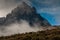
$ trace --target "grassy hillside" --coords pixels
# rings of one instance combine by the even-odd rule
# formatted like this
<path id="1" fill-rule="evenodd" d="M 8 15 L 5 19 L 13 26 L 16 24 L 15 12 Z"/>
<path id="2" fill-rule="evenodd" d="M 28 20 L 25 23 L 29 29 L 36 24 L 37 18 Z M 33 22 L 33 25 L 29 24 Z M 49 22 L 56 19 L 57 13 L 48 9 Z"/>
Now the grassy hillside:
<path id="1" fill-rule="evenodd" d="M 51 30 L 42 31 L 34 32 L 27 33 L 23 34 L 25 33 L 21 34 L 17 34 L 10 36 L 0 37 L 0 40 L 60 40 L 60 29 L 53 29 Z"/>

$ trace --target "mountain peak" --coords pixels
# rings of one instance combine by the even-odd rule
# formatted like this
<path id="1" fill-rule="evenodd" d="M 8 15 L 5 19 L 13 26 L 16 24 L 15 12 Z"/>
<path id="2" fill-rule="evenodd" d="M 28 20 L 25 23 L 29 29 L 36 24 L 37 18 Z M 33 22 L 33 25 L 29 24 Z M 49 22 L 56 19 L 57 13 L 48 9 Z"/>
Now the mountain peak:
<path id="1" fill-rule="evenodd" d="M 21 3 L 21 4 L 14 9 L 12 11 L 9 15 L 8 13 L 5 19 L 5 23 L 3 24 L 7 24 L 7 25 L 15 22 L 16 21 L 24 20 L 28 22 L 30 26 L 33 26 L 35 24 L 41 26 L 48 26 L 46 25 L 50 26 L 49 22 L 45 19 L 42 17 L 41 16 L 41 15 L 36 12 L 36 8 L 35 7 L 31 7 L 24 2 Z"/>
<path id="2" fill-rule="evenodd" d="M 12 13 L 17 13 L 18 11 L 21 15 L 21 13 L 24 14 L 22 13 L 27 14 L 33 14 L 31 13 L 36 11 L 36 10 L 33 6 L 33 8 L 24 2 L 21 3 L 21 4 L 17 6 L 18 7 L 13 10 L 12 9 Z M 23 11 L 24 11 L 24 12 L 23 13 Z"/>
<path id="3" fill-rule="evenodd" d="M 17 7 L 21 7 L 19 8 L 24 7 L 30 6 L 28 5 L 24 2 L 23 2 Z"/>

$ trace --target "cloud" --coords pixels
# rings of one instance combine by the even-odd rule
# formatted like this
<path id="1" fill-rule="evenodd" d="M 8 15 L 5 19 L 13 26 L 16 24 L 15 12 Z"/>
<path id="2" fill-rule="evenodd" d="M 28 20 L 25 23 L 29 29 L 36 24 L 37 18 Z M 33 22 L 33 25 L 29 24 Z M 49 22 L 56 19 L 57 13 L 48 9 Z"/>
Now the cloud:
<path id="1" fill-rule="evenodd" d="M 17 6 L 17 4 L 18 6 L 20 2 L 23 1 L 32 6 L 35 6 L 37 10 L 39 13 L 44 12 L 50 13 L 51 14 L 55 14 L 59 12 L 60 8 L 60 0 L 0 0 L 0 4 L 2 5 L 1 8 L 4 9 L 8 9 L 10 11 Z M 10 9 L 11 9 L 11 10 L 10 10 Z"/>
<path id="2" fill-rule="evenodd" d="M 30 32 L 34 32 L 46 30 L 49 29 L 47 30 L 56 29 L 53 27 L 41 27 L 43 26 L 37 27 L 39 26 L 35 24 L 35 26 L 31 27 L 33 26 L 30 26 L 28 22 L 24 20 L 21 20 L 19 23 L 15 22 L 15 23 L 8 26 L 0 26 L 0 36 L 8 36 L 16 34 L 26 33 L 27 31 L 27 33 Z"/>
<path id="3" fill-rule="evenodd" d="M 27 0 L 0 0 L 0 17 L 6 16 L 9 12 L 10 13 L 16 6 L 17 8 L 17 4 L 18 5 L 23 1 L 27 3 L 28 3 L 28 5 L 32 4 Z"/>
<path id="4" fill-rule="evenodd" d="M 7 14 L 11 12 L 11 10 L 15 8 L 17 5 L 17 3 L 12 1 L 13 0 L 7 1 L 9 0 L 0 0 L 0 17 L 6 16 Z"/>
<path id="5" fill-rule="evenodd" d="M 45 28 L 41 27 L 36 26 L 32 27 L 28 24 L 29 23 L 23 20 L 19 23 L 17 23 L 17 22 L 13 24 L 9 25 L 11 26 L 6 26 L 0 27 L 0 36 L 6 36 L 16 34 L 20 33 L 33 32 L 44 30 L 44 29 Z"/>
<path id="6" fill-rule="evenodd" d="M 60 7 L 60 0 L 0 0 L 0 11 L 1 9 L 5 9 L 4 12 L 7 8 L 10 11 L 14 8 L 22 1 L 26 2 L 28 4 L 36 7 L 37 10 L 42 11 L 43 10 L 43 12 L 46 12 L 47 11 L 52 13 L 56 11 L 53 11 L 55 9 L 56 10 L 55 8 Z M 10 10 L 10 9 L 12 9 Z M 52 11 L 53 11 L 53 12 Z M 7 12 L 6 12 L 7 13 Z"/>

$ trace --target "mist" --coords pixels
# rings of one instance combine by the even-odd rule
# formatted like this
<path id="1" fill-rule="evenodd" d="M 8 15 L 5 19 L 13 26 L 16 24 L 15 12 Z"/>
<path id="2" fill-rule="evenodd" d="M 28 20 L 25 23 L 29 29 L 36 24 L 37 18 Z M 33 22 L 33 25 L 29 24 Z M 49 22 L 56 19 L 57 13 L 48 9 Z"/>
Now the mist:
<path id="1" fill-rule="evenodd" d="M 16 22 L 10 25 L 6 26 L 2 26 L 2 28 L 0 25 L 0 36 L 10 36 L 15 34 L 19 34 L 32 32 L 42 31 L 54 29 L 57 29 L 54 27 L 48 26 L 50 27 L 44 26 L 46 27 L 39 26 L 35 24 L 33 25 L 35 26 L 30 26 L 28 22 L 24 20 L 22 20 L 18 23 L 19 22 Z"/>
<path id="2" fill-rule="evenodd" d="M 28 22 L 23 20 L 24 21 L 22 21 L 19 23 L 16 22 L 16 23 L 9 25 L 11 26 L 6 26 L 0 27 L 0 36 L 7 36 L 16 34 L 20 33 L 18 34 L 24 33 L 28 32 L 26 33 L 31 32 L 35 32 L 40 31 L 45 29 L 42 27 L 38 27 L 38 25 L 33 26 L 33 27 L 28 24 Z"/>

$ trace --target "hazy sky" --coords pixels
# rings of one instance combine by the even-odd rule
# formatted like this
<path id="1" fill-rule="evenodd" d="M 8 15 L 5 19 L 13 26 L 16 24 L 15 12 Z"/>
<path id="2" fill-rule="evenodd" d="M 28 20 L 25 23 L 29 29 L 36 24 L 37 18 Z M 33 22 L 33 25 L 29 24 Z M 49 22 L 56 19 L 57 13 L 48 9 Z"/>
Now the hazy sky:
<path id="1" fill-rule="evenodd" d="M 24 1 L 30 5 L 34 6 L 35 7 L 36 7 L 38 13 L 42 13 L 40 14 L 47 19 L 52 25 L 57 25 L 55 24 L 59 25 L 60 23 L 60 0 L 22 0 L 23 1 Z M 8 15 L 6 14 L 10 12 L 11 12 L 11 10 L 15 8 L 20 2 L 21 0 L 0 0 L 0 17 Z"/>

